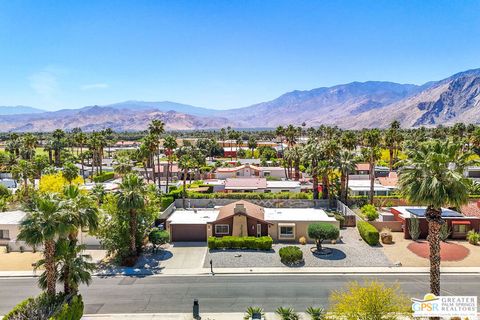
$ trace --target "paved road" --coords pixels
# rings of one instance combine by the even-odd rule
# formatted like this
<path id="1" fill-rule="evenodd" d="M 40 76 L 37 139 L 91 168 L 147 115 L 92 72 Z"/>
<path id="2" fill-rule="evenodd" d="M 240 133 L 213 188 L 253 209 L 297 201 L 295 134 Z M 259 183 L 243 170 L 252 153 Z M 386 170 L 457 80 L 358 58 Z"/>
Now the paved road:
<path id="1" fill-rule="evenodd" d="M 310 305 L 327 305 L 329 292 L 333 289 L 337 289 L 354 280 L 362 281 L 367 276 L 339 275 L 247 275 L 243 276 L 194 276 L 172 277 L 162 276 L 141 278 L 137 277 L 123 277 L 95 278 L 90 287 L 81 287 L 86 305 L 86 313 L 142 313 L 165 312 L 191 312 L 193 298 L 199 298 L 201 312 L 242 312 L 250 305 L 260 305 L 267 311 L 272 311 L 279 306 L 292 306 L 300 312 Z M 26 278 L 0 279 L 0 314 L 4 314 L 25 297 L 33 295 L 39 292 L 36 286 L 36 279 Z M 450 295 L 479 295 L 480 275 L 449 275 L 441 277 L 443 294 Z M 386 283 L 398 282 L 406 293 L 410 296 L 422 297 L 428 290 L 428 275 L 382 275 L 375 278 Z"/>

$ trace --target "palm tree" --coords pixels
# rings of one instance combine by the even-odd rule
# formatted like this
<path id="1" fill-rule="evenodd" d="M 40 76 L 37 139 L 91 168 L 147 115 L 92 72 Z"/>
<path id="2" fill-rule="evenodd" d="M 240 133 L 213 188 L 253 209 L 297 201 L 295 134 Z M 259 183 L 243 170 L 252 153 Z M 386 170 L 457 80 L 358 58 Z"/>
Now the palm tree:
<path id="1" fill-rule="evenodd" d="M 166 181 L 166 193 L 170 192 L 169 191 L 169 183 L 170 167 L 172 164 L 174 156 L 174 151 L 178 146 L 176 140 L 173 136 L 169 135 L 165 137 L 163 145 L 165 149 L 165 153 L 167 156 L 167 160 Z"/>
<path id="2" fill-rule="evenodd" d="M 79 171 L 77 167 L 73 163 L 69 162 L 68 162 L 66 163 L 65 163 L 62 169 L 62 175 L 68 182 L 71 186 L 73 180 L 75 180 L 79 175 Z"/>
<path id="3" fill-rule="evenodd" d="M 157 143 L 156 151 L 157 162 L 159 166 L 160 164 L 160 157 L 159 153 L 160 147 L 160 137 L 165 131 L 164 127 L 164 123 L 162 121 L 158 119 L 153 119 L 149 126 L 149 133 L 157 137 L 156 141 Z M 161 189 L 161 180 L 159 176 L 158 179 L 158 188 Z"/>
<path id="4" fill-rule="evenodd" d="M 463 174 L 465 167 L 473 163 L 468 160 L 472 153 L 463 153 L 461 145 L 447 141 L 434 140 L 420 144 L 418 147 L 407 151 L 408 158 L 403 162 L 399 177 L 399 185 L 402 195 L 411 203 L 427 205 L 425 216 L 428 223 L 428 239 L 430 250 L 430 292 L 436 295 L 440 295 L 440 239 L 439 235 L 441 226 L 445 223 L 442 217 L 441 208 L 445 206 L 453 206 L 458 207 L 468 201 L 468 180 Z"/>
<path id="5" fill-rule="evenodd" d="M 285 133 L 285 128 L 282 126 L 278 126 L 275 131 L 275 135 L 279 138 L 281 146 L 282 159 L 284 156 L 284 152 L 283 141 Z M 284 166 L 285 177 L 287 177 L 287 168 Z"/>
<path id="6" fill-rule="evenodd" d="M 33 247 L 43 244 L 44 248 L 43 254 L 44 256 L 45 274 L 47 293 L 53 297 L 56 292 L 56 283 L 57 277 L 55 263 L 55 240 L 67 234 L 71 231 L 71 226 L 67 223 L 60 206 L 58 198 L 51 193 L 36 199 L 34 210 L 21 222 L 18 239 Z"/>
<path id="7" fill-rule="evenodd" d="M 98 184 L 95 184 L 91 191 L 91 195 L 96 199 L 97 205 L 98 205 L 102 204 L 107 192 L 106 193 L 105 186 L 102 184 L 96 183 Z"/>
<path id="8" fill-rule="evenodd" d="M 135 159 L 138 161 L 142 162 L 142 163 L 144 170 L 144 174 L 147 181 L 148 182 L 150 181 L 150 177 L 148 173 L 148 167 L 150 156 L 150 152 L 147 146 L 143 142 L 136 151 L 135 154 Z"/>
<path id="9" fill-rule="evenodd" d="M 123 177 L 125 175 L 131 172 L 132 172 L 132 170 L 133 166 L 128 158 L 123 156 L 119 156 L 121 157 L 117 157 L 114 166 L 114 172 Z"/>
<path id="10" fill-rule="evenodd" d="M 392 171 L 394 162 L 398 161 L 397 160 L 397 156 L 399 145 L 403 138 L 402 135 L 399 130 L 400 126 L 400 123 L 396 120 L 391 123 L 390 127 L 385 133 L 385 143 L 389 150 L 389 167 L 390 171 Z"/>
<path id="11" fill-rule="evenodd" d="M 123 179 L 119 187 L 119 191 L 117 194 L 117 203 L 119 208 L 128 212 L 129 212 L 130 240 L 130 258 L 133 258 L 137 256 L 136 238 L 137 230 L 137 212 L 145 207 L 145 196 L 146 188 L 143 179 L 136 175 L 131 173 L 126 175 Z"/>
<path id="12" fill-rule="evenodd" d="M 35 154 L 35 149 L 38 142 L 36 137 L 32 134 L 31 133 L 27 133 L 22 137 L 21 141 L 22 147 L 21 146 L 22 152 L 22 158 L 26 160 L 32 160 Z"/>
<path id="13" fill-rule="evenodd" d="M 310 139 L 304 148 L 303 152 L 302 161 L 307 168 L 307 170 L 313 179 L 313 199 L 319 199 L 318 188 L 319 163 L 323 160 L 323 150 L 319 142 L 315 139 Z"/>
<path id="14" fill-rule="evenodd" d="M 158 145 L 159 137 L 154 134 L 148 134 L 148 135 L 144 137 L 144 139 L 143 143 L 145 147 L 149 152 L 149 157 L 148 162 L 152 170 L 153 180 L 154 184 L 157 181 L 155 165 L 155 159 L 154 155 L 158 152 L 159 143 Z M 160 179 L 159 176 L 158 179 Z"/>
<path id="15" fill-rule="evenodd" d="M 54 152 L 55 166 L 59 167 L 61 163 L 61 152 L 65 147 L 65 133 L 64 131 L 60 129 L 56 129 L 53 133 L 52 148 Z"/>
<path id="16" fill-rule="evenodd" d="M 88 142 L 86 134 L 80 131 L 75 136 L 75 141 L 78 146 L 79 146 L 80 150 L 80 155 L 81 165 L 82 175 L 84 175 L 84 162 L 83 149 L 84 145 Z M 77 150 L 77 156 L 78 154 L 78 148 Z"/>
<path id="17" fill-rule="evenodd" d="M 258 145 L 257 139 L 253 136 L 250 136 L 248 140 L 248 148 L 251 150 L 252 158 L 254 158 L 254 152 Z"/>
<path id="18" fill-rule="evenodd" d="M 349 173 L 354 171 L 356 167 L 357 161 L 354 153 L 348 150 L 341 150 L 338 154 L 336 161 L 336 166 L 340 173 L 340 200 L 346 204 L 347 204 L 348 200 L 348 179 Z"/>
<path id="19" fill-rule="evenodd" d="M 186 181 L 189 171 L 193 166 L 193 160 L 190 154 L 186 153 L 179 157 L 178 164 L 179 168 L 184 171 L 183 172 L 183 185 L 182 200 L 183 208 L 187 207 L 186 206 L 186 199 L 185 201 L 186 195 Z"/>
<path id="20" fill-rule="evenodd" d="M 18 163 L 12 166 L 11 169 L 12 176 L 16 179 L 20 179 L 23 181 L 23 185 L 25 189 L 25 193 L 26 191 L 27 193 L 28 181 L 33 178 L 35 174 L 35 170 L 31 162 L 30 162 L 26 160 L 19 160 Z"/>
<path id="21" fill-rule="evenodd" d="M 379 157 L 379 149 L 381 137 L 379 129 L 373 129 L 367 130 L 363 133 L 363 142 L 369 163 L 370 171 L 369 170 L 370 176 L 370 186 L 369 201 L 372 205 L 374 201 L 374 192 L 375 170 L 375 164 Z"/>
<path id="22" fill-rule="evenodd" d="M 91 282 L 91 273 L 96 269 L 96 264 L 91 262 L 91 256 L 82 253 L 86 249 L 86 245 L 77 245 L 73 242 L 61 238 L 56 245 L 56 257 L 59 276 L 58 281 L 64 284 L 64 294 L 77 294 L 79 285 L 84 284 L 89 285 Z"/>

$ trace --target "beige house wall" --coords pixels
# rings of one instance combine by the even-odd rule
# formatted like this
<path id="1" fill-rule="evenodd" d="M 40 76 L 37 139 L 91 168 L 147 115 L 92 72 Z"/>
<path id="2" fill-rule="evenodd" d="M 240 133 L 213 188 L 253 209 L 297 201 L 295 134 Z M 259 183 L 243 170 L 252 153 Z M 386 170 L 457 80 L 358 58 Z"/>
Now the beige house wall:
<path id="1" fill-rule="evenodd" d="M 304 236 L 310 242 L 315 242 L 308 237 L 308 226 L 313 223 L 317 223 L 314 221 L 277 221 L 269 226 L 269 234 L 275 242 L 298 242 L 300 237 Z M 290 224 L 294 225 L 295 231 L 295 238 L 289 239 L 279 238 L 279 227 L 283 224 L 289 225 Z M 329 222 L 321 221 L 317 221 L 327 223 L 334 225 L 339 228 L 339 221 L 327 221 Z"/>
<path id="2" fill-rule="evenodd" d="M 245 215 L 235 215 L 233 218 L 232 236 L 246 236 L 248 235 L 248 231 L 247 218 Z"/>

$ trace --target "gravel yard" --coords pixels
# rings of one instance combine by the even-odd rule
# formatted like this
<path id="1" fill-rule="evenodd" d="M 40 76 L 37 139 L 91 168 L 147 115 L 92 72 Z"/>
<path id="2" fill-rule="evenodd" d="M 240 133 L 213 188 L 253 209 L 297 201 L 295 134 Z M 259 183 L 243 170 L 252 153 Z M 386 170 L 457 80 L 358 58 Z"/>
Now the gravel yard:
<path id="1" fill-rule="evenodd" d="M 305 262 L 303 266 L 310 267 L 335 267 L 333 266 L 348 267 L 377 266 L 393 266 L 384 253 L 381 246 L 375 247 L 371 247 L 362 240 L 356 228 L 347 228 L 340 231 L 342 239 L 339 243 L 335 244 L 325 243 L 324 246 L 334 250 L 331 254 L 319 257 L 315 256 L 311 253 L 310 249 L 314 244 L 301 245 L 296 243 L 294 244 L 274 244 L 272 250 L 268 252 L 249 250 L 216 250 L 208 251 L 205 257 L 204 267 L 210 267 L 209 262 L 212 258 L 214 267 L 222 268 L 241 267 L 282 267 L 286 266 L 280 260 L 278 250 L 282 247 L 289 245 L 296 245 L 302 249 Z"/>

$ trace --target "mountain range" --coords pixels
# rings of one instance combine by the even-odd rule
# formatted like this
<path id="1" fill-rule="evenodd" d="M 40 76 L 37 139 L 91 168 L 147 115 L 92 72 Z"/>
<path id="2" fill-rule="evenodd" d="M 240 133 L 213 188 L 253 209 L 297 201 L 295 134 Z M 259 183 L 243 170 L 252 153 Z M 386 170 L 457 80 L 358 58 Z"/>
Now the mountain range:
<path id="1" fill-rule="evenodd" d="M 145 130 L 152 119 L 161 119 L 169 130 L 211 129 L 229 126 L 236 128 L 272 128 L 277 126 L 290 124 L 299 125 L 304 123 L 308 126 L 333 125 L 348 129 L 356 129 L 387 126 L 394 120 L 399 120 L 403 128 L 440 125 L 450 125 L 456 122 L 480 123 L 480 68 L 459 73 L 439 81 L 432 81 L 421 85 L 407 84 L 379 81 L 358 82 L 314 89 L 306 91 L 294 91 L 284 94 L 273 100 L 242 108 L 219 110 L 206 108 L 166 101 L 159 102 L 129 101 L 101 106 L 90 106 L 77 109 L 65 109 L 51 112 L 29 107 L 0 107 L 0 131 L 51 131 L 58 128 L 67 130 L 78 126 L 86 131 L 99 130 L 109 127 L 118 131 Z"/>

